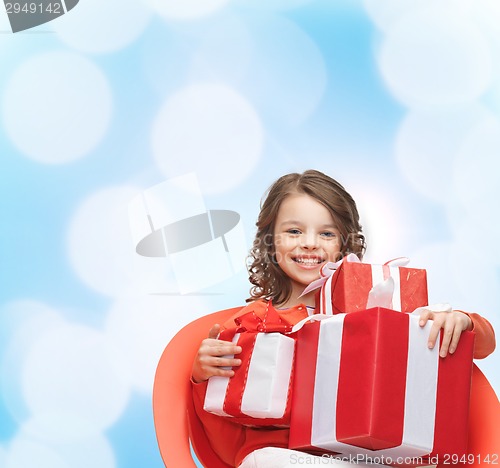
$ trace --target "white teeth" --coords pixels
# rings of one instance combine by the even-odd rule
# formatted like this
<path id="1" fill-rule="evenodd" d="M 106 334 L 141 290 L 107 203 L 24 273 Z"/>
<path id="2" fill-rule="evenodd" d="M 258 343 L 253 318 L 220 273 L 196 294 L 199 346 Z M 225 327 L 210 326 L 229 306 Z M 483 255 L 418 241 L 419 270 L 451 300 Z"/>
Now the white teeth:
<path id="1" fill-rule="evenodd" d="M 295 260 L 297 263 L 301 263 L 309 265 L 318 264 L 322 262 L 322 260 L 320 259 L 301 258 L 296 258 Z"/>

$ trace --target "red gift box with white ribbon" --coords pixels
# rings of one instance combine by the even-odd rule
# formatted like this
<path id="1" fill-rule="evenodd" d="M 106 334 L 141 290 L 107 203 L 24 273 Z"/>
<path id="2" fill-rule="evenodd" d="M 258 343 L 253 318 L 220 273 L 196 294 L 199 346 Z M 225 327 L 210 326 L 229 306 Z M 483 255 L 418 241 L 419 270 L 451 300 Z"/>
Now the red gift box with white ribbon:
<path id="1" fill-rule="evenodd" d="M 432 320 L 420 328 L 418 315 L 406 314 L 378 307 L 364 311 L 330 316 L 312 316 L 313 322 L 307 323 L 298 331 L 289 448 L 317 452 L 330 452 L 353 455 L 363 455 L 372 459 L 383 456 L 386 464 L 396 464 L 397 457 L 424 457 L 424 465 L 428 455 L 440 458 L 445 454 L 466 455 L 469 400 L 470 394 L 474 333 L 463 332 L 455 353 L 440 359 L 438 344 L 431 350 L 427 345 Z"/>
<path id="2" fill-rule="evenodd" d="M 234 374 L 232 378 L 217 376 L 211 377 L 208 382 L 204 403 L 204 409 L 209 412 L 230 418 L 232 422 L 252 426 L 273 426 L 288 427 L 290 418 L 292 375 L 295 347 L 295 339 L 283 334 L 291 331 L 291 326 L 282 321 L 275 309 L 269 303 L 264 320 L 260 319 L 255 313 L 251 312 L 235 319 L 236 327 L 224 330 L 220 334 L 219 339 L 233 342 L 241 346 L 242 352 L 236 356 L 242 361 L 240 366 L 233 368 Z"/>
<path id="3" fill-rule="evenodd" d="M 363 310 L 376 306 L 382 306 L 387 308 L 404 312 L 413 312 L 416 308 L 428 305 L 428 298 L 426 270 L 405 267 L 410 260 L 404 256 L 380 265 L 361 263 L 358 257 L 353 253 L 336 263 L 327 263 L 321 270 L 321 278 L 311 283 L 301 295 L 320 287 L 319 296 L 319 313 L 329 314 L 346 313 Z"/>

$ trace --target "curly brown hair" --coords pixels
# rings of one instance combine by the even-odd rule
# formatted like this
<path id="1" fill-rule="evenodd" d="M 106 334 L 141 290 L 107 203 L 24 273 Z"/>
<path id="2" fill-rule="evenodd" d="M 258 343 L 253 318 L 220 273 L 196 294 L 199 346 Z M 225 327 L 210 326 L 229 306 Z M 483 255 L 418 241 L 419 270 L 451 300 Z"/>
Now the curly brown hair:
<path id="1" fill-rule="evenodd" d="M 253 245 L 248 258 L 248 264 L 249 280 L 253 285 L 250 290 L 250 297 L 247 302 L 259 299 L 273 300 L 276 304 L 284 303 L 289 299 L 292 292 L 290 280 L 277 263 L 275 254 L 274 235 L 275 221 L 282 202 L 291 194 L 298 193 L 307 194 L 315 199 L 329 210 L 340 232 L 342 244 L 340 254 L 340 258 L 350 253 L 355 253 L 361 260 L 366 248 L 365 238 L 362 232 L 362 228 L 359 222 L 359 216 L 355 201 L 339 182 L 321 172 L 314 170 L 308 170 L 301 174 L 293 173 L 282 176 L 273 183 L 264 196 L 261 206 L 260 214 L 256 223 L 257 231 Z"/>

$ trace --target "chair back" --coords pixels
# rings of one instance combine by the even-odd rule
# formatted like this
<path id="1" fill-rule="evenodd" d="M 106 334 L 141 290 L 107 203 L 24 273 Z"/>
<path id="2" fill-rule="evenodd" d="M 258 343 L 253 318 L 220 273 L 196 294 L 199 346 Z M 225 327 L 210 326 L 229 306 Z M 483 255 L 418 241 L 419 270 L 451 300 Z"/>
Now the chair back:
<path id="1" fill-rule="evenodd" d="M 167 345 L 159 361 L 156 372 L 153 389 L 153 412 L 156 435 L 162 459 L 167 468 L 189 468 L 197 466 L 192 457 L 190 447 L 190 441 L 199 460 L 204 466 L 212 468 L 231 468 L 221 460 L 211 447 L 200 422 L 194 410 L 190 380 L 193 361 L 203 339 L 207 337 L 210 329 L 215 323 L 222 324 L 242 308 L 238 307 L 224 310 L 198 318 L 181 329 Z"/>

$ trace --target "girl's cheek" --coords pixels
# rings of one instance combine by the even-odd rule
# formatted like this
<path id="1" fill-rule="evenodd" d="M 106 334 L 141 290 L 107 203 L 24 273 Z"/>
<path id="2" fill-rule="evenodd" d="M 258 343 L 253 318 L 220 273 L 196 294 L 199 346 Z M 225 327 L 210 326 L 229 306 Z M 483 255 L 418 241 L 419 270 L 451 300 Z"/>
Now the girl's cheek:
<path id="1" fill-rule="evenodd" d="M 287 248 L 287 247 L 296 245 L 297 241 L 297 240 L 291 237 L 285 236 L 276 236 L 275 241 L 275 248 L 278 249 L 282 249 Z"/>
<path id="2" fill-rule="evenodd" d="M 339 238 L 337 237 L 338 238 L 327 239 L 329 240 L 324 240 L 323 243 L 324 247 L 330 250 L 340 250 L 341 248 L 341 243 Z"/>

